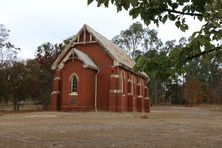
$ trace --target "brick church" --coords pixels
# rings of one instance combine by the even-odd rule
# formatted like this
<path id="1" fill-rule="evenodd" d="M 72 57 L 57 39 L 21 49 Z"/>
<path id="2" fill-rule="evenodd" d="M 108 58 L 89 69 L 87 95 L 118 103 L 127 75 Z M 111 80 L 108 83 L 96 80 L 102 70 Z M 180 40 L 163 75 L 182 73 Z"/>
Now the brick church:
<path id="1" fill-rule="evenodd" d="M 149 77 L 144 72 L 138 73 L 133 71 L 133 67 L 135 63 L 123 50 L 87 25 L 84 25 L 78 33 L 61 53 L 52 65 L 52 69 L 55 70 L 55 76 L 53 82 L 53 89 L 51 95 L 51 110 L 57 111 L 104 111 L 123 112 L 128 111 L 149 112 L 150 109 L 147 84 Z"/>

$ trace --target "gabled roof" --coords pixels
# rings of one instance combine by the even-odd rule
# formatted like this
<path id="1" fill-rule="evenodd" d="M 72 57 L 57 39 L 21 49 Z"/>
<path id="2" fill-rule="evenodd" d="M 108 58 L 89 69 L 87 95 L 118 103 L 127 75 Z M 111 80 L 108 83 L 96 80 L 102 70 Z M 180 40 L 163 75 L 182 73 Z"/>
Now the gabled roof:
<path id="1" fill-rule="evenodd" d="M 97 32 L 87 25 L 85 24 L 78 33 L 70 42 L 68 45 L 62 52 L 53 64 L 52 67 L 52 69 L 56 69 L 59 64 L 66 54 L 70 49 L 74 44 L 75 46 L 75 42 L 82 32 L 83 30 L 87 30 L 95 39 L 104 49 L 107 54 L 115 61 L 115 66 L 120 65 L 126 66 L 127 67 L 131 69 L 132 69 L 135 64 L 135 63 L 126 53 L 123 49 L 120 48 L 102 35 Z"/>
<path id="2" fill-rule="evenodd" d="M 101 45 L 102 43 L 102 45 L 112 57 L 115 60 L 121 64 L 122 64 L 130 68 L 134 68 L 133 67 L 135 64 L 135 62 L 128 56 L 124 50 L 119 47 L 111 41 L 106 38 L 102 35 L 97 32 L 87 25 L 85 25 L 86 28 L 88 32 L 90 32 Z"/>
<path id="3" fill-rule="evenodd" d="M 74 49 L 74 53 L 78 56 L 79 59 L 83 61 L 85 66 L 87 67 L 94 68 L 98 70 L 99 69 L 89 56 L 79 50 L 78 50 L 74 48 L 72 49 Z"/>
<path id="4" fill-rule="evenodd" d="M 69 52 L 61 62 L 60 64 L 63 65 L 66 61 L 70 59 L 71 56 L 76 57 L 84 63 L 84 67 L 89 68 L 91 68 L 97 70 L 99 69 L 89 56 L 77 49 L 73 48 L 69 51 Z"/>

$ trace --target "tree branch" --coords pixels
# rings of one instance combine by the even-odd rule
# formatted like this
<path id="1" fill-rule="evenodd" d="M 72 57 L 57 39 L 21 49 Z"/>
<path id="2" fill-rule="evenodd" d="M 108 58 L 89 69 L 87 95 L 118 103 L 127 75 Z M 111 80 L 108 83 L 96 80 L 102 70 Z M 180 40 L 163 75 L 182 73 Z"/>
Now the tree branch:
<path id="1" fill-rule="evenodd" d="M 202 18 L 203 15 L 199 13 L 188 13 L 175 10 L 167 9 L 165 10 L 168 11 L 170 13 L 175 13 L 184 15 L 197 16 L 201 16 Z"/>
<path id="2" fill-rule="evenodd" d="M 185 62 L 197 57 L 202 56 L 200 55 L 205 55 L 206 54 L 217 50 L 221 50 L 222 49 L 221 45 L 220 47 L 213 48 L 209 50 L 206 50 L 204 51 L 191 56 L 189 56 L 183 60 L 185 61 Z"/>

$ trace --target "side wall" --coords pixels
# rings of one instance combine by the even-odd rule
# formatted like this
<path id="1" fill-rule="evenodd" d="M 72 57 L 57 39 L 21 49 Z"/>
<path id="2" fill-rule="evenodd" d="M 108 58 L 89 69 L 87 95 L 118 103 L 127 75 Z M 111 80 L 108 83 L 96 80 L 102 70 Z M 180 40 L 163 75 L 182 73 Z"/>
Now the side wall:
<path id="1" fill-rule="evenodd" d="M 147 80 L 144 78 L 132 72 L 120 67 L 116 67 L 113 71 L 111 78 L 110 89 L 111 87 L 110 94 L 110 101 L 109 99 L 110 105 L 109 110 L 112 111 L 119 111 L 117 112 L 129 111 L 150 112 L 149 98 L 148 95 Z"/>

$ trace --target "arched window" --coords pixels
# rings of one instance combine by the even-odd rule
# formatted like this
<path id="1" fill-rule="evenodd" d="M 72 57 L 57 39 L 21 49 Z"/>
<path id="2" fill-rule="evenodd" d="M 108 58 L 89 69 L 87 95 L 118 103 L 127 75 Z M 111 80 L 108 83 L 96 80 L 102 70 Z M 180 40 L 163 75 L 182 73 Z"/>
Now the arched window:
<path id="1" fill-rule="evenodd" d="M 77 91 L 77 77 L 74 75 L 71 80 L 71 93 L 76 93 Z"/>

